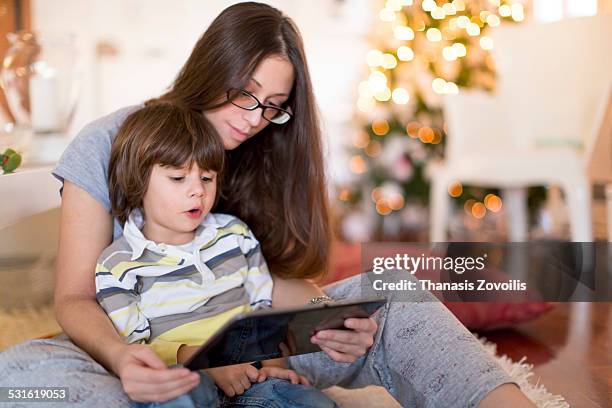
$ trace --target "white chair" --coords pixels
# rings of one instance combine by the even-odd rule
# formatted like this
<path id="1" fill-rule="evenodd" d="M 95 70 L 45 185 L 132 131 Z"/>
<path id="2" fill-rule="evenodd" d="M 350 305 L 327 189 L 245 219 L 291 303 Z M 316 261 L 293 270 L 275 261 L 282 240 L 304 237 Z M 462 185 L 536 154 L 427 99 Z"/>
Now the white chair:
<path id="1" fill-rule="evenodd" d="M 528 237 L 525 187 L 540 185 L 553 185 L 562 188 L 569 209 L 571 238 L 575 242 L 592 241 L 591 206 L 591 186 L 587 171 L 589 148 L 597 138 L 605 116 L 598 113 L 607 101 L 607 94 L 612 76 L 612 48 L 608 40 L 612 37 L 612 15 L 563 20 L 549 24 L 526 24 L 498 29 L 493 35 L 498 78 L 497 88 L 494 94 L 461 90 L 459 94 L 446 96 L 443 101 L 444 113 L 448 128 L 448 138 L 445 163 L 432 171 L 430 241 L 441 242 L 447 239 L 446 229 L 450 212 L 450 198 L 447 191 L 449 183 L 456 180 L 464 184 L 502 188 L 504 203 L 510 218 L 509 237 L 510 241 L 525 241 Z"/>

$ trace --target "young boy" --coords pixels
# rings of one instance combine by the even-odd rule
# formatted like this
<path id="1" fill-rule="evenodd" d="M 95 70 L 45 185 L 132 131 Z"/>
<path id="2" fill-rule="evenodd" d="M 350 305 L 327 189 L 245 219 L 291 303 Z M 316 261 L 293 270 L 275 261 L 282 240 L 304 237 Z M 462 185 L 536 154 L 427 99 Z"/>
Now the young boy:
<path id="1" fill-rule="evenodd" d="M 202 116 L 167 103 L 157 103 L 135 111 L 125 121 L 112 144 L 109 168 L 109 188 L 113 214 L 124 226 L 123 235 L 104 250 L 98 260 L 96 279 L 97 299 L 123 338 L 130 343 L 138 342 L 149 345 L 167 365 L 183 363 L 195 346 L 199 346 L 227 321 L 236 314 L 271 305 L 272 281 L 258 242 L 245 224 L 231 215 L 209 213 L 217 198 L 216 190 L 223 167 L 224 148 L 213 127 Z M 267 366 L 258 370 L 249 363 L 203 370 L 199 387 L 178 398 L 187 406 L 202 404 L 216 406 L 229 396 L 241 395 L 243 402 L 265 399 L 284 407 L 298 406 L 294 401 L 308 401 L 311 406 L 336 406 L 323 393 L 307 385 L 307 380 L 288 369 Z M 293 384 L 283 381 L 282 392 L 275 392 L 279 387 L 270 385 L 281 380 L 274 378 L 260 382 L 269 377 L 291 379 Z M 216 384 L 227 396 L 217 392 Z"/>

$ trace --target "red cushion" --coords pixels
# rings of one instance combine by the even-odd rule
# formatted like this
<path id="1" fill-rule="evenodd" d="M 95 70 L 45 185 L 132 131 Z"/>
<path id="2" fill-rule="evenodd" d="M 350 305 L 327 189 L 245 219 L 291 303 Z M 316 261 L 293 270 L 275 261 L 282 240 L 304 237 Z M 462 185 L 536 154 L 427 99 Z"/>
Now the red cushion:
<path id="1" fill-rule="evenodd" d="M 520 302 L 516 303 L 496 302 L 444 302 L 445 306 L 467 327 L 474 330 L 488 330 L 512 326 L 524 322 L 534 319 L 555 306 L 551 303 L 547 302 Z"/>

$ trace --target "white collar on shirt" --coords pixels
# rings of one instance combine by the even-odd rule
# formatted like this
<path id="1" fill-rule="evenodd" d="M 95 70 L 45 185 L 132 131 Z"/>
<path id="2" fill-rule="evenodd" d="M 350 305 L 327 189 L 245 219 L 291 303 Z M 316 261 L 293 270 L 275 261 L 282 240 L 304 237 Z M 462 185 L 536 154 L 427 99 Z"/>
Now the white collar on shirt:
<path id="1" fill-rule="evenodd" d="M 185 256 L 187 253 L 173 245 L 169 245 L 162 243 L 157 244 L 153 241 L 146 238 L 140 229 L 144 226 L 144 219 L 141 211 L 137 209 L 131 212 L 124 226 L 123 233 L 128 243 L 132 249 L 132 255 L 131 260 L 133 261 L 141 257 L 145 249 L 149 249 L 157 253 L 166 253 L 168 248 L 171 248 L 171 252 L 178 252 Z M 195 243 L 194 248 L 199 248 L 203 244 L 211 239 L 216 235 L 217 229 L 221 227 L 218 221 L 212 213 L 209 213 L 203 220 L 196 230 L 193 242 Z M 190 253 L 187 255 L 194 255 Z"/>

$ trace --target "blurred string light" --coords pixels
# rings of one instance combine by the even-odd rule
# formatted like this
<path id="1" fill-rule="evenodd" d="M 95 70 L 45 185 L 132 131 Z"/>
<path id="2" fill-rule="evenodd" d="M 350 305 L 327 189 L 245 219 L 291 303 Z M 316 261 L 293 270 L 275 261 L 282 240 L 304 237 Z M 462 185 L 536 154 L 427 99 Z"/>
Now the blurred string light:
<path id="1" fill-rule="evenodd" d="M 511 16 L 512 12 L 511 8 L 509 5 L 505 4 L 503 5 L 501 5 L 498 10 L 501 17 L 507 17 Z"/>
<path id="2" fill-rule="evenodd" d="M 466 32 L 471 36 L 479 36 L 481 31 L 480 28 L 477 24 L 473 23 L 469 23 L 466 28 Z"/>
<path id="3" fill-rule="evenodd" d="M 455 198 L 460 197 L 463 192 L 463 188 L 462 184 L 458 181 L 454 181 L 449 184 L 448 188 L 448 192 L 450 196 Z"/>
<path id="4" fill-rule="evenodd" d="M 386 9 L 382 9 L 379 13 L 379 18 L 384 22 L 390 22 L 394 21 L 396 17 L 394 11 L 390 9 L 384 8 Z"/>
<path id="5" fill-rule="evenodd" d="M 383 91 L 387 86 L 387 81 L 388 81 L 386 76 L 383 72 L 379 71 L 373 71 L 370 75 L 368 80 L 370 89 L 373 93 L 377 93 Z"/>
<path id="6" fill-rule="evenodd" d="M 513 20 L 519 22 L 523 21 L 525 17 L 524 14 L 524 9 L 521 3 L 513 3 L 511 7 L 511 16 Z"/>
<path id="7" fill-rule="evenodd" d="M 380 50 L 374 49 L 368 52 L 366 56 L 366 60 L 367 64 L 371 67 L 376 67 L 380 65 L 381 65 L 383 53 Z"/>
<path id="8" fill-rule="evenodd" d="M 457 59 L 458 58 L 456 50 L 451 46 L 445 46 L 443 50 L 443 57 L 448 61 L 453 61 Z"/>
<path id="9" fill-rule="evenodd" d="M 400 46 L 397 50 L 397 55 L 399 60 L 404 61 L 412 61 L 414 58 L 414 53 L 412 49 L 410 47 L 406 46 Z"/>
<path id="10" fill-rule="evenodd" d="M 479 41 L 481 48 L 485 50 L 489 50 L 493 49 L 493 41 L 490 37 L 484 36 L 482 36 Z"/>
<path id="11" fill-rule="evenodd" d="M 372 130 L 374 134 L 378 136 L 382 136 L 386 135 L 389 131 L 390 127 L 389 128 L 389 124 L 386 120 L 382 119 L 383 120 L 374 120 L 372 123 Z"/>
<path id="12" fill-rule="evenodd" d="M 382 67 L 389 70 L 395 68 L 397 65 L 397 61 L 394 55 L 393 55 L 389 53 L 386 53 L 382 55 L 381 59 L 381 63 Z"/>
<path id="13" fill-rule="evenodd" d="M 418 138 L 418 132 L 420 128 L 420 126 L 419 122 L 414 121 L 410 121 L 406 126 L 406 133 L 412 138 Z"/>
<path id="14" fill-rule="evenodd" d="M 455 5 L 451 3 L 447 3 L 442 6 L 442 8 L 443 10 L 446 15 L 455 15 L 457 12 L 457 10 Z"/>
<path id="15" fill-rule="evenodd" d="M 385 5 L 385 9 L 386 8 L 393 11 L 400 11 L 402 7 L 402 6 L 399 1 L 395 0 L 388 0 Z"/>
<path id="16" fill-rule="evenodd" d="M 341 189 L 338 195 L 338 198 L 342 201 L 347 201 L 349 200 L 351 195 L 349 190 L 345 188 L 343 189 Z"/>
<path id="17" fill-rule="evenodd" d="M 458 35 L 456 29 L 461 29 L 470 37 L 476 37 L 479 47 L 486 51 L 493 49 L 493 41 L 490 36 L 481 35 L 484 26 L 495 27 L 500 26 L 501 18 L 511 18 L 515 21 L 524 21 L 524 6 L 519 2 L 496 0 L 486 0 L 492 9 L 475 9 L 477 2 L 458 0 L 444 2 L 440 6 L 436 0 L 424 0 L 420 2 L 421 9 L 430 15 L 432 19 L 444 21 L 439 26 L 429 27 L 419 18 L 406 19 L 402 9 L 419 3 L 411 0 L 387 0 L 378 15 L 382 21 L 392 23 L 393 36 L 399 41 L 405 43 L 398 46 L 394 53 L 373 49 L 366 54 L 366 62 L 372 68 L 393 71 L 400 63 L 415 61 L 416 51 L 410 46 L 416 37 L 416 33 L 423 30 L 428 41 L 432 43 L 442 43 L 450 40 L 451 42 L 441 46 L 438 55 L 430 50 L 426 50 L 422 57 L 425 62 L 436 63 L 440 54 L 445 62 L 452 63 L 468 55 L 468 45 L 464 40 L 452 42 Z M 361 92 L 357 107 L 362 111 L 372 108 L 377 102 L 392 102 L 399 105 L 407 104 L 410 99 L 410 93 L 402 88 L 393 89 L 388 83 L 388 79 L 384 73 L 374 69 L 369 79 L 369 92 Z M 432 88 L 438 95 L 459 93 L 459 86 L 453 81 L 439 77 L 432 80 Z M 470 8 L 466 8 L 466 3 L 470 4 Z"/>
<path id="18" fill-rule="evenodd" d="M 400 105 L 404 105 L 408 103 L 410 99 L 410 96 L 407 90 L 403 88 L 399 87 L 395 89 L 394 89 L 392 93 L 392 98 L 393 102 Z"/>
<path id="19" fill-rule="evenodd" d="M 442 78 L 435 78 L 432 82 L 432 88 L 435 93 L 440 94 L 459 94 L 459 89 L 458 87 L 454 82 L 446 81 Z"/>
<path id="20" fill-rule="evenodd" d="M 376 140 L 372 140 L 365 148 L 364 150 L 366 154 L 370 157 L 375 158 L 379 156 L 381 152 L 382 148 L 380 142 Z"/>
<path id="21" fill-rule="evenodd" d="M 457 11 L 465 11 L 465 1 L 461 0 L 456 0 L 452 1 L 452 3 L 455 7 Z"/>
<path id="22" fill-rule="evenodd" d="M 361 155 L 356 155 L 351 158 L 349 162 L 349 167 L 350 171 L 356 174 L 361 174 L 366 172 L 367 171 L 367 167 L 366 163 L 364 159 Z"/>
<path id="23" fill-rule="evenodd" d="M 500 211 L 503 204 L 501 198 L 494 194 L 487 194 L 483 202 L 479 202 L 473 199 L 466 200 L 464 204 L 464 209 L 465 213 L 472 216 L 477 219 L 481 219 L 484 218 L 488 210 L 495 213 Z M 449 195 L 453 197 L 459 197 L 463 191 L 461 184 L 457 181 L 450 183 L 448 189 Z"/>
<path id="24" fill-rule="evenodd" d="M 472 205 L 471 209 L 471 213 L 474 218 L 481 219 L 486 215 L 486 208 L 484 204 L 480 202 L 477 202 Z"/>
<path id="25" fill-rule="evenodd" d="M 385 183 L 384 185 L 376 187 L 372 190 L 370 197 L 373 203 L 375 203 L 376 211 L 382 215 L 386 215 L 392 212 L 401 210 L 405 205 L 405 199 L 399 186 L 395 184 Z"/>
<path id="26" fill-rule="evenodd" d="M 499 26 L 504 20 L 519 22 L 525 20 L 525 10 L 521 0 L 454 0 L 450 1 L 422 0 L 386 0 L 377 17 L 389 28 L 389 36 L 392 40 L 387 45 L 377 44 L 365 54 L 365 60 L 370 69 L 367 80 L 360 82 L 358 88 L 357 108 L 360 112 L 369 113 L 388 104 L 395 104 L 397 109 L 415 109 L 423 100 L 423 96 L 413 93 L 421 87 L 410 81 L 398 83 L 406 66 L 410 64 L 417 69 L 427 69 L 431 74 L 431 90 L 438 95 L 459 94 L 459 86 L 473 86 L 466 80 L 465 69 L 482 72 L 482 68 L 475 68 L 473 59 L 477 58 L 485 70 L 493 70 L 491 57 L 486 53 L 494 48 L 493 40 L 486 31 Z M 361 174 L 368 172 L 371 162 L 374 169 L 378 164 L 373 160 L 382 155 L 385 149 L 385 136 L 397 132 L 396 125 L 414 143 L 418 142 L 429 146 L 442 143 L 446 124 L 413 118 L 402 123 L 395 118 L 371 120 L 367 129 L 353 136 L 353 145 L 361 152 L 351 157 L 349 166 L 352 173 Z M 402 189 L 380 186 L 372 190 L 371 197 L 378 214 L 387 215 L 404 207 L 406 198 Z M 502 207 L 502 199 L 494 194 L 488 194 L 482 202 L 470 199 L 464 203 L 464 211 L 476 219 L 484 218 L 487 212 L 498 212 Z M 448 194 L 454 198 L 465 197 L 466 189 L 457 181 L 448 185 Z M 340 195 L 342 201 L 349 200 L 352 193 L 348 190 L 341 190 Z"/>
<path id="27" fill-rule="evenodd" d="M 473 206 L 476 202 L 476 200 L 469 198 L 471 199 L 466 200 L 464 204 L 464 211 L 469 215 L 473 214 L 472 213 L 472 208 Z"/>
<path id="28" fill-rule="evenodd" d="M 486 19 L 486 23 L 491 27 L 495 27 L 499 26 L 501 22 L 500 18 L 497 15 L 493 14 L 489 14 Z"/>
<path id="29" fill-rule="evenodd" d="M 494 194 L 487 194 L 484 199 L 484 203 L 487 209 L 493 212 L 499 212 L 501 209 L 503 204 L 501 198 Z"/>
<path id="30" fill-rule="evenodd" d="M 452 47 L 455 51 L 456 56 L 459 57 L 465 57 L 467 54 L 467 49 L 464 44 L 460 43 L 454 43 L 452 46 Z"/>
<path id="31" fill-rule="evenodd" d="M 441 7 L 435 7 L 431 12 L 432 19 L 433 18 L 437 20 L 441 20 L 445 18 L 446 16 L 446 14 L 443 8 Z"/>
<path id="32" fill-rule="evenodd" d="M 438 6 L 434 0 L 423 0 L 421 6 L 423 10 L 429 12 L 433 10 L 433 9 Z"/>
<path id="33" fill-rule="evenodd" d="M 399 25 L 394 28 L 394 35 L 398 40 L 402 40 L 409 41 L 413 40 L 415 37 L 414 31 L 410 27 L 401 25 Z"/>
<path id="34" fill-rule="evenodd" d="M 435 28 L 429 28 L 426 32 L 426 36 L 429 41 L 434 42 L 438 42 L 442 40 L 442 35 L 439 29 Z"/>
<path id="35" fill-rule="evenodd" d="M 356 132 L 353 136 L 353 143 L 355 147 L 363 149 L 367 147 L 368 146 L 370 142 L 370 138 L 367 132 L 363 131 L 358 131 L 360 132 Z"/>
<path id="36" fill-rule="evenodd" d="M 391 98 L 391 90 L 387 87 L 385 87 L 385 88 L 375 93 L 374 96 L 375 99 L 381 102 L 385 102 L 390 100 Z"/>

